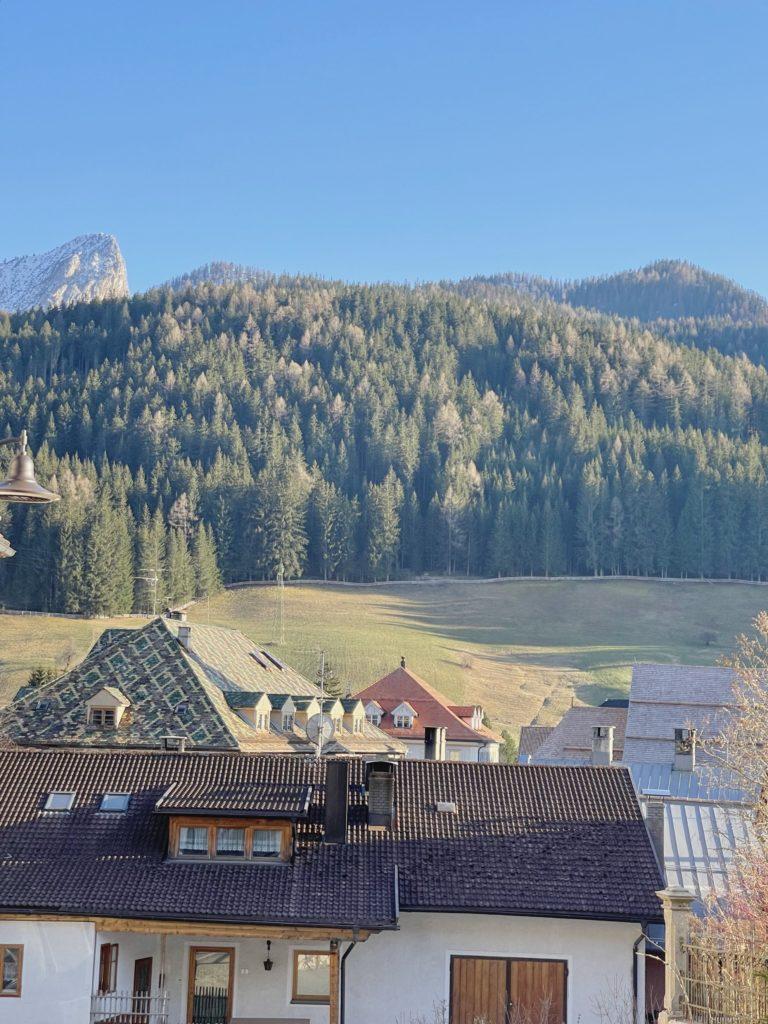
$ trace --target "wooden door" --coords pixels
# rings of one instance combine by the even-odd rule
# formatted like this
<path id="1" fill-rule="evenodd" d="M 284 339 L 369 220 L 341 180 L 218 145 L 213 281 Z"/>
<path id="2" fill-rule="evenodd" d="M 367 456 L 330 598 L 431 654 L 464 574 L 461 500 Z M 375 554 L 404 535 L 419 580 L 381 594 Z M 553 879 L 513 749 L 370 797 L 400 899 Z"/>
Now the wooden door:
<path id="1" fill-rule="evenodd" d="M 566 1001 L 567 967 L 564 961 L 524 959 L 453 956 L 451 965 L 450 1024 L 475 1024 L 478 1020 L 485 1024 L 566 1024 Z"/>
<path id="2" fill-rule="evenodd" d="M 564 961 L 542 960 L 525 960 L 514 959 L 510 963 L 509 1024 L 566 1024 L 566 965 Z"/>
<path id="3" fill-rule="evenodd" d="M 187 1024 L 227 1024 L 232 1014 L 233 985 L 234 977 L 234 949 L 230 947 L 191 947 L 190 952 L 188 990 Z"/>
<path id="4" fill-rule="evenodd" d="M 450 1024 L 474 1024 L 478 1020 L 492 1024 L 506 1024 L 508 973 L 508 960 L 499 958 L 481 958 L 454 956 L 451 962 L 451 981 Z"/>
<path id="5" fill-rule="evenodd" d="M 133 982 L 133 1013 L 132 1020 L 137 1024 L 148 1024 L 150 1018 L 151 1002 L 152 972 L 153 961 L 151 957 L 135 959 Z"/>

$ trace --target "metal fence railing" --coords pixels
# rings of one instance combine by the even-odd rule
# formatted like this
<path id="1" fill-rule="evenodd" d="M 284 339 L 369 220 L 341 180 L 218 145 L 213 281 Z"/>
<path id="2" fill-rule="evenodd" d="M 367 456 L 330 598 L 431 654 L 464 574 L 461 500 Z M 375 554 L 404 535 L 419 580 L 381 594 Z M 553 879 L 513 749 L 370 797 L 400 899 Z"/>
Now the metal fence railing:
<path id="1" fill-rule="evenodd" d="M 193 993 L 192 1024 L 228 1024 L 229 1012 L 229 994 L 226 988 L 210 987 L 197 987 Z"/>
<path id="2" fill-rule="evenodd" d="M 723 949 L 714 944 L 691 944 L 685 947 L 681 973 L 688 1018 L 698 1024 L 768 1024 L 768 945 L 745 943 L 738 949 Z"/>
<path id="3" fill-rule="evenodd" d="M 148 993 L 135 993 L 116 992 L 91 996 L 90 1024 L 168 1024 L 168 1004 L 169 998 L 167 994 L 152 995 Z"/>

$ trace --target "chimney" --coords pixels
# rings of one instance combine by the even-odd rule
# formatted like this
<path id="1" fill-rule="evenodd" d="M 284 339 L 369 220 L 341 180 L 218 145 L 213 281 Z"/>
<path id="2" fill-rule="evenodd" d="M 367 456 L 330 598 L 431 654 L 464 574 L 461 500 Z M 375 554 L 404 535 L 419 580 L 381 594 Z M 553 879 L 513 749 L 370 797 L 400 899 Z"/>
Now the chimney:
<path id="1" fill-rule="evenodd" d="M 429 760 L 444 761 L 446 756 L 446 727 L 428 727 L 425 727 L 425 759 Z"/>
<path id="2" fill-rule="evenodd" d="M 366 785 L 368 797 L 368 826 L 374 828 L 391 828 L 394 822 L 395 812 L 394 789 L 394 763 L 387 761 L 374 761 L 368 763 L 366 767 Z"/>
<path id="3" fill-rule="evenodd" d="M 663 870 L 664 864 L 665 811 L 663 798 L 650 796 L 646 799 L 645 812 L 645 823 L 659 863 Z"/>
<path id="4" fill-rule="evenodd" d="M 697 737 L 695 729 L 675 728 L 675 739 L 674 769 L 683 772 L 692 772 L 696 764 L 696 755 Z"/>
<path id="5" fill-rule="evenodd" d="M 180 625 L 178 631 L 178 637 L 179 641 L 184 648 L 190 651 L 192 650 L 192 644 L 191 640 L 192 634 L 192 627 L 189 625 Z"/>
<path id="6" fill-rule="evenodd" d="M 348 817 L 349 788 L 348 779 L 349 766 L 347 760 L 335 759 L 328 759 L 326 765 L 324 818 L 325 830 L 324 839 L 325 843 L 340 844 L 345 843 Z"/>
<path id="7" fill-rule="evenodd" d="M 614 746 L 614 726 L 594 726 L 592 732 L 592 746 L 591 761 L 592 765 L 610 766 L 613 762 Z"/>

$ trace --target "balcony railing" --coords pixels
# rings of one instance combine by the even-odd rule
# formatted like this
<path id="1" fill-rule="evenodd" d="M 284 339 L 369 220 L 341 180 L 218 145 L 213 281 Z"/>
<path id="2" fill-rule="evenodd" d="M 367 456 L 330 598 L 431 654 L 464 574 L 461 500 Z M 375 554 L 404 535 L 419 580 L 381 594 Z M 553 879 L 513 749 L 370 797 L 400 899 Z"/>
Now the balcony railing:
<path id="1" fill-rule="evenodd" d="M 91 1024 L 168 1024 L 168 994 L 152 995 L 148 993 L 115 993 L 96 995 L 91 996 L 91 1005 L 90 1020 Z"/>

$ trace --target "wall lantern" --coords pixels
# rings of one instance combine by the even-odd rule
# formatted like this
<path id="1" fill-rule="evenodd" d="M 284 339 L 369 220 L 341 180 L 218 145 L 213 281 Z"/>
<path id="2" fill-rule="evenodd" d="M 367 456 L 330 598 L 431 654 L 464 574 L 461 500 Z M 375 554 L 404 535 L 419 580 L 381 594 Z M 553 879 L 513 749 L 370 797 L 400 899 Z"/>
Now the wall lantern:
<path id="1" fill-rule="evenodd" d="M 271 945 L 271 940 L 266 940 L 267 952 L 267 956 L 263 963 L 265 971 L 271 971 L 273 966 L 273 962 L 270 957 Z"/>

